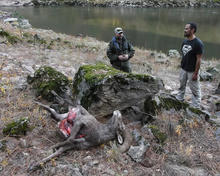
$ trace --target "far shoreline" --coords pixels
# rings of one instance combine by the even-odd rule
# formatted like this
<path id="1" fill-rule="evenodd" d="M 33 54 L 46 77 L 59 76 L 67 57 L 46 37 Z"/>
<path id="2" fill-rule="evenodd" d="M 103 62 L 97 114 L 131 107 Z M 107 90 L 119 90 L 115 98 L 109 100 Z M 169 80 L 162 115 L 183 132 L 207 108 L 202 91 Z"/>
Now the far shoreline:
<path id="1" fill-rule="evenodd" d="M 91 7 L 120 7 L 141 8 L 213 8 L 220 7 L 220 0 L 198 0 L 194 1 L 190 0 L 141 0 L 110 0 L 59 0 L 10 0 L 10 2 L 7 1 L 9 0 L 1 0 L 0 5 L 0 7 L 11 7 L 26 6 L 24 7 L 31 6 L 62 6 Z"/>

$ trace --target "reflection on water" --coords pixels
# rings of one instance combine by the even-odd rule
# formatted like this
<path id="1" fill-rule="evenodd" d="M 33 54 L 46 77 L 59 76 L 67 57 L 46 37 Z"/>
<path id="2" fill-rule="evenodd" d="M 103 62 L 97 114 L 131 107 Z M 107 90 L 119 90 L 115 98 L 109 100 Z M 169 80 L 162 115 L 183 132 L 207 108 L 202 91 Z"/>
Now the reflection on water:
<path id="1" fill-rule="evenodd" d="M 47 29 L 51 29 L 55 31 L 75 35 L 80 33 L 81 34 L 88 35 L 107 42 L 112 38 L 114 27 L 120 26 L 125 29 L 125 33 L 129 40 L 136 46 L 144 48 L 166 52 L 170 49 L 179 49 L 183 38 L 183 29 L 186 22 L 196 22 L 198 25 L 198 31 L 196 35 L 204 42 L 205 48 L 205 56 L 209 58 L 214 57 L 220 58 L 220 52 L 218 52 L 220 45 L 220 36 L 219 32 L 220 26 L 220 20 L 217 19 L 220 15 L 220 9 L 176 9 L 156 9 L 124 8 L 94 8 L 88 7 L 84 8 L 80 7 L 42 7 L 38 8 L 34 7 L 28 7 L 24 8 L 8 8 L 4 10 L 14 10 L 20 15 L 30 20 L 30 22 L 34 27 Z"/>

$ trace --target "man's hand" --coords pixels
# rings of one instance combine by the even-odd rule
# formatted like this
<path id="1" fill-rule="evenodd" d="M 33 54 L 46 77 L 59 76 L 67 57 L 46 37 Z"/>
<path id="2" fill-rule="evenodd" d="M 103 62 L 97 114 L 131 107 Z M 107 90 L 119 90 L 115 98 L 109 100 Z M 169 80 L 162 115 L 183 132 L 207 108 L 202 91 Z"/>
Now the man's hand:
<path id="1" fill-rule="evenodd" d="M 128 54 L 124 54 L 126 55 L 119 55 L 118 58 L 119 60 L 124 61 L 128 60 Z"/>
<path id="2" fill-rule="evenodd" d="M 128 60 L 128 54 L 125 54 L 124 56 L 125 60 Z"/>
<path id="3" fill-rule="evenodd" d="M 119 60 L 123 60 L 124 56 L 123 55 L 119 55 L 118 58 Z"/>
<path id="4" fill-rule="evenodd" d="M 192 76 L 192 80 L 195 81 L 198 79 L 198 72 L 194 72 Z"/>

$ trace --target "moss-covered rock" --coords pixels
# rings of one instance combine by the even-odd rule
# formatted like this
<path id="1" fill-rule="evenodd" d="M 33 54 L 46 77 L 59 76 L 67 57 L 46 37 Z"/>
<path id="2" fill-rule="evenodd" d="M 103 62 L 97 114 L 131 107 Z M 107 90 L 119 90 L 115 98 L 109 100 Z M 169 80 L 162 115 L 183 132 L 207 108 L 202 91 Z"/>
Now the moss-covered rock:
<path id="1" fill-rule="evenodd" d="M 95 65 L 85 65 L 80 67 L 75 77 L 74 86 L 77 86 L 79 82 L 81 82 L 83 78 L 88 84 L 92 85 L 96 85 L 105 78 L 110 76 L 110 77 L 120 73 L 122 73 L 122 72 L 118 70 L 101 63 L 99 63 Z"/>
<path id="2" fill-rule="evenodd" d="M 176 99 L 175 96 L 165 93 L 162 93 L 158 94 L 153 97 L 149 97 L 145 100 L 144 105 L 144 109 L 146 113 L 151 113 L 149 114 L 155 115 L 162 111 L 163 109 L 168 110 L 173 109 L 177 111 L 183 110 L 186 112 L 187 116 L 200 118 L 203 119 L 207 120 L 210 118 L 210 114 L 209 114 L 206 112 L 199 109 L 195 108 L 191 106 L 186 102 L 183 102 Z"/>
<path id="3" fill-rule="evenodd" d="M 90 113 L 96 116 L 104 116 L 112 113 L 116 109 L 122 110 L 126 108 L 137 104 L 138 103 L 143 103 L 143 101 L 146 97 L 157 93 L 163 86 L 162 80 L 156 78 L 151 75 L 143 74 L 138 74 L 126 73 L 115 69 L 102 63 L 99 63 L 95 65 L 87 65 L 81 66 L 75 76 L 73 84 L 74 95 L 79 103 L 89 110 Z"/>
<path id="4" fill-rule="evenodd" d="M 19 120 L 13 121 L 7 124 L 6 125 L 3 129 L 3 133 L 4 135 L 15 136 L 25 135 L 28 130 L 30 130 L 29 125 L 29 120 L 26 116 L 25 118 L 20 118 Z"/>
<path id="5" fill-rule="evenodd" d="M 65 90 L 66 90 L 70 83 L 68 79 L 65 75 L 60 72 L 57 71 L 51 67 L 45 66 L 43 66 L 36 70 L 34 74 L 34 77 L 31 78 L 30 76 L 28 79 L 28 84 L 29 82 L 36 91 L 37 95 L 37 96 L 41 96 L 47 100 L 49 101 L 53 101 L 54 97 L 52 91 L 54 91 L 59 95 L 65 94 Z"/>
<path id="6" fill-rule="evenodd" d="M 159 126 L 154 125 L 150 125 L 148 126 L 151 130 L 151 131 L 160 144 L 164 144 L 164 142 L 165 142 L 167 138 L 167 134 L 160 131 L 158 127 Z"/>
<path id="7" fill-rule="evenodd" d="M 161 104 L 162 107 L 168 110 L 172 108 L 176 109 L 175 110 L 185 109 L 190 105 L 184 102 L 178 101 L 174 96 L 166 94 L 162 94 L 164 95 L 159 97 Z"/>
<path id="8" fill-rule="evenodd" d="M 151 113 L 153 115 L 157 114 L 159 112 L 163 109 L 164 109 L 168 110 L 173 108 L 177 111 L 181 109 L 186 109 L 190 105 L 184 102 L 179 101 L 173 96 L 169 94 L 163 93 L 160 94 L 153 97 L 147 98 L 144 104 L 145 110 L 145 112 Z"/>

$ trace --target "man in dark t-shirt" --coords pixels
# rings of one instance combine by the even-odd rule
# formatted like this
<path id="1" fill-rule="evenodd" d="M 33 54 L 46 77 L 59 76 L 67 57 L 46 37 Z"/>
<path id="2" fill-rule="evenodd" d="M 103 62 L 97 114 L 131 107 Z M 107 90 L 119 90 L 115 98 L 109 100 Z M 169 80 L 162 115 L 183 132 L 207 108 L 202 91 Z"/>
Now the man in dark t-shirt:
<path id="1" fill-rule="evenodd" d="M 199 78 L 199 72 L 203 51 L 203 44 L 201 40 L 195 36 L 196 31 L 197 27 L 195 23 L 189 23 L 185 25 L 184 32 L 184 37 L 186 37 L 181 46 L 182 58 L 181 64 L 180 79 L 180 86 L 179 91 L 176 97 L 178 100 L 183 101 L 184 99 L 185 92 L 186 86 L 187 81 L 189 81 L 189 86 L 192 92 L 192 105 L 197 108 L 200 108 L 201 98 L 201 92 Z"/>

